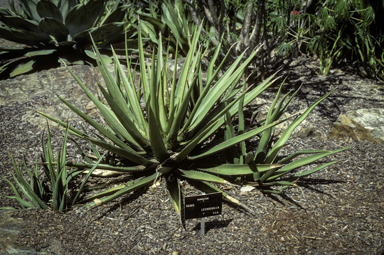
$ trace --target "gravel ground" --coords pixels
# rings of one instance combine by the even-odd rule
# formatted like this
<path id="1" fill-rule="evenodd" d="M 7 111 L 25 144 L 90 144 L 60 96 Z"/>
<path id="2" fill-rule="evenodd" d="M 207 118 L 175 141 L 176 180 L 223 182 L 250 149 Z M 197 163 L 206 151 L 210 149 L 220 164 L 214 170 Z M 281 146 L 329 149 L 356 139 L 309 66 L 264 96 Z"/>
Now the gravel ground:
<path id="1" fill-rule="evenodd" d="M 222 186 L 228 194 L 250 207 L 255 213 L 255 216 L 224 202 L 222 215 L 207 218 L 205 236 L 200 237 L 200 221 L 196 219 L 185 221 L 185 228 L 182 227 L 168 197 L 164 181 L 159 187 L 142 190 L 111 203 L 88 211 L 75 207 L 64 213 L 32 209 L 14 211 L 13 217 L 23 219 L 28 223 L 18 235 L 16 243 L 53 254 L 169 254 L 175 251 L 183 254 L 384 254 L 384 188 L 383 184 L 384 146 L 362 141 L 346 141 L 328 137 L 331 126 L 339 114 L 351 109 L 383 107 L 383 96 L 370 81 L 360 79 L 341 69 L 327 77 L 317 76 L 310 61 L 299 59 L 293 63 L 287 63 L 288 82 L 285 91 L 304 85 L 289 111 L 295 112 L 306 107 L 321 95 L 335 87 L 339 88 L 335 93 L 321 104 L 308 120 L 316 130 L 304 138 L 296 137 L 290 140 L 280 156 L 302 149 L 337 149 L 349 146 L 349 150 L 327 157 L 324 162 L 338 160 L 338 163 L 298 182 L 296 186 L 287 190 L 281 195 L 265 195 L 258 190 L 242 193 L 238 188 Z M 41 151 L 40 138 L 42 130 L 26 122 L 21 121 L 21 117 L 39 102 L 33 101 L 0 106 L 1 136 L 0 147 L 0 174 L 10 179 L 13 168 L 9 156 L 11 152 L 20 163 L 24 152 L 31 167 L 37 161 Z M 13 194 L 6 181 L 0 180 L 0 207 L 7 206 L 19 208 L 19 204 L 3 196 Z M 184 181 L 181 188 L 184 195 L 196 195 L 201 193 Z M 53 128 L 54 146 L 59 145 L 61 133 Z M 88 186 L 95 185 L 101 179 L 92 177 Z M 124 177 L 116 177 L 108 181 L 121 181 Z M 69 154 L 73 156 L 74 146 L 70 145 Z M 264 98 L 274 95 L 272 89 Z"/>
<path id="2" fill-rule="evenodd" d="M 8 0 L 0 0 L 0 7 L 3 8 L 9 8 L 9 5 Z"/>
<path id="3" fill-rule="evenodd" d="M 86 212 L 79 208 L 74 208 L 66 213 L 37 210 L 16 211 L 12 217 L 25 219 L 28 223 L 19 234 L 17 244 L 33 247 L 38 251 L 46 251 L 55 254 L 169 254 L 174 251 L 184 254 L 362 254 L 383 254 L 384 221 L 383 178 L 384 147 L 365 142 L 344 143 L 334 140 L 322 141 L 316 138 L 294 139 L 288 145 L 285 152 L 308 148 L 334 149 L 346 146 L 353 146 L 349 150 L 330 157 L 326 160 L 340 160 L 338 164 L 299 182 L 297 187 L 288 190 L 282 195 L 265 196 L 257 190 L 242 194 L 238 189 L 225 187 L 225 191 L 250 207 L 256 213 L 253 217 L 242 210 L 223 203 L 223 215 L 207 218 L 205 237 L 201 237 L 199 219 L 187 220 L 185 230 L 181 226 L 169 200 L 163 182 L 160 187 L 147 190 L 136 198 L 126 197 L 114 203 Z M 189 183 L 184 183 L 182 187 L 184 195 L 199 194 Z"/>

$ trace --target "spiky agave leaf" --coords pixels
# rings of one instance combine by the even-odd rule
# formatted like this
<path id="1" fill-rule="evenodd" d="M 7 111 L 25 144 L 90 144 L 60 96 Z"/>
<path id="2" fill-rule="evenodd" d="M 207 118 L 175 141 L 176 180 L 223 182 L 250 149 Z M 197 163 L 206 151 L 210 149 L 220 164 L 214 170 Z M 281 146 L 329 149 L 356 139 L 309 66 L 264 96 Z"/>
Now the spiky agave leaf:
<path id="1" fill-rule="evenodd" d="M 248 176 L 258 172 L 279 174 L 280 164 L 267 163 L 233 167 L 218 160 L 212 160 L 212 168 L 200 165 L 205 158 L 209 157 L 214 159 L 227 150 L 243 142 L 272 128 L 285 120 L 281 118 L 281 110 L 270 116 L 279 116 L 260 127 L 223 141 L 220 132 L 228 117 L 231 118 L 273 83 L 272 77 L 250 90 L 246 90 L 238 83 L 252 57 L 256 56 L 257 50 L 243 63 L 237 61 L 218 79 L 218 70 L 212 70 L 220 49 L 216 49 L 214 56 L 209 65 L 205 87 L 198 75 L 202 73 L 200 63 L 203 55 L 198 43 L 201 26 L 194 34 L 185 62 L 178 79 L 173 75 L 167 73 L 167 58 L 163 58 L 161 46 L 156 55 L 152 55 L 151 65 L 147 65 L 144 55 L 144 46 L 139 39 L 140 79 L 136 80 L 132 71 L 124 72 L 115 54 L 115 76 L 112 75 L 95 47 L 99 68 L 105 82 L 105 87 L 99 86 L 106 101 L 101 101 L 88 90 L 76 76 L 72 74 L 92 102 L 93 101 L 104 117 L 107 127 L 102 126 L 65 100 L 59 97 L 62 101 L 99 132 L 101 136 L 92 136 L 69 126 L 65 123 L 43 114 L 45 116 L 68 129 L 69 133 L 86 140 L 112 154 L 118 155 L 119 166 L 130 172 L 133 179 L 123 185 L 109 189 L 86 199 L 94 201 L 87 205 L 88 208 L 104 204 L 125 194 L 149 185 L 159 178 L 165 177 L 173 206 L 178 214 L 180 211 L 181 196 L 179 180 L 187 180 L 198 183 L 208 189 L 218 191 L 210 182 L 228 185 L 232 176 Z M 82 167 L 90 169 L 95 167 L 88 157 Z M 254 154 L 244 156 L 244 162 L 251 162 Z M 109 164 L 113 170 L 117 165 L 103 162 L 103 166 Z M 234 199 L 226 199 L 234 203 Z M 228 196 L 223 192 L 223 198 Z"/>
<path id="2" fill-rule="evenodd" d="M 213 173 L 236 176 L 234 169 L 239 168 L 245 178 L 242 182 L 262 188 L 264 192 L 278 193 L 294 184 L 292 181 L 311 174 L 337 162 L 326 163 L 313 169 L 302 172 L 293 172 L 304 166 L 313 163 L 318 160 L 325 157 L 345 150 L 346 148 L 339 149 L 331 151 L 323 150 L 306 150 L 295 152 L 280 161 L 276 162 L 276 158 L 281 149 L 284 147 L 295 128 L 300 125 L 313 109 L 317 105 L 329 95 L 332 91 L 326 94 L 315 102 L 289 125 L 278 140 L 273 143 L 274 133 L 274 127 L 268 127 L 272 123 L 279 121 L 288 108 L 290 103 L 300 88 L 289 97 L 289 92 L 279 100 L 283 83 L 279 89 L 272 103 L 262 126 L 258 128 L 267 127 L 263 131 L 254 150 L 248 151 L 239 149 L 233 153 L 230 162 L 235 162 L 234 158 L 238 155 L 244 158 L 252 154 L 253 158 L 246 162 L 240 162 L 240 165 L 235 164 L 222 165 L 216 168 L 200 169 L 203 171 Z M 243 135 L 233 136 L 235 135 L 227 136 L 224 143 Z M 270 190 L 274 186 L 282 186 L 281 190 Z M 299 156 L 304 156 L 301 158 L 292 162 L 289 161 Z M 239 117 L 239 122 L 244 120 Z M 270 166 L 270 168 L 265 168 L 265 166 Z M 303 155 L 313 154 L 309 156 Z"/>
<path id="3" fill-rule="evenodd" d="M 41 157 L 44 170 L 45 178 L 39 179 L 37 164 L 34 172 L 29 170 L 24 155 L 23 158 L 23 164 L 26 172 L 30 180 L 29 184 L 21 172 L 19 166 L 11 155 L 12 162 L 14 166 L 15 174 L 13 177 L 18 187 L 27 199 L 31 201 L 30 203 L 24 199 L 11 181 L 1 176 L 5 180 L 9 183 L 15 195 L 16 196 L 8 197 L 18 201 L 23 208 L 34 207 L 45 209 L 49 209 L 48 205 L 52 200 L 52 209 L 61 211 L 66 208 L 67 191 L 70 178 L 68 178 L 65 162 L 68 131 L 68 127 L 66 130 L 62 147 L 58 150 L 56 159 L 55 161 L 51 140 L 51 136 L 49 127 L 47 124 L 47 140 L 45 143 L 45 130 L 42 135 L 42 146 L 43 152 Z M 77 170 L 77 174 L 81 172 Z"/>

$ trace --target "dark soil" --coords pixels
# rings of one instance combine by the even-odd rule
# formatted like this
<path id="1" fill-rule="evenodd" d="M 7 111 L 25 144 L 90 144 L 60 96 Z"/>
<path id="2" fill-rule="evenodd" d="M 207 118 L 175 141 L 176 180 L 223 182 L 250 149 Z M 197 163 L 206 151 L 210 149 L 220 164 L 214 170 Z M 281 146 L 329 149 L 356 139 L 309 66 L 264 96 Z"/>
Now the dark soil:
<path id="1" fill-rule="evenodd" d="M 205 237 L 200 237 L 200 221 L 196 219 L 186 221 L 186 230 L 182 227 L 170 201 L 163 180 L 159 187 L 146 189 L 124 197 L 106 205 L 87 211 L 77 206 L 63 213 L 33 209 L 27 210 L 15 210 L 12 217 L 24 219 L 28 224 L 24 226 L 17 239 L 17 244 L 29 246 L 37 250 L 57 254 L 169 254 L 174 251 L 183 254 L 384 254 L 384 146 L 364 141 L 345 141 L 327 137 L 332 124 L 340 113 L 346 110 L 342 107 L 352 100 L 357 108 L 382 107 L 382 100 L 378 99 L 371 100 L 350 90 L 344 90 L 319 106 L 319 110 L 311 120 L 319 134 L 302 138 L 292 138 L 280 155 L 304 149 L 322 149 L 331 150 L 349 146 L 349 149 L 326 158 L 322 162 L 338 161 L 338 163 L 298 182 L 296 186 L 287 190 L 281 195 L 265 195 L 258 190 L 241 194 L 239 188 L 221 186 L 228 194 L 250 207 L 256 214 L 251 215 L 241 209 L 224 202 L 222 215 L 206 218 Z M 23 152 L 32 168 L 34 162 L 38 162 L 41 151 L 41 130 L 21 120 L 22 114 L 31 109 L 36 102 L 24 103 L 0 106 L 1 130 L 0 175 L 10 179 L 13 172 L 10 153 L 14 155 L 16 161 L 21 163 Z M 344 71 L 342 77 L 334 73 L 324 79 L 324 83 L 313 83 L 313 87 L 306 87 L 297 97 L 302 107 L 308 107 L 308 100 L 313 103 L 313 98 L 308 99 L 310 92 L 317 98 L 335 84 L 341 84 L 350 74 Z M 311 79 L 319 76 L 312 72 L 304 74 L 303 68 L 295 67 L 289 73 L 292 82 L 287 85 L 294 87 L 303 82 L 311 84 Z M 18 203 L 3 196 L 13 194 L 11 188 L 4 180 L 0 180 L 0 207 L 10 206 L 20 208 Z M 183 196 L 201 194 L 185 181 L 182 185 Z M 53 129 L 53 139 L 56 146 L 61 142 L 62 133 Z M 98 182 L 101 178 L 91 177 L 89 187 Z M 371 82 L 373 81 L 359 80 L 354 75 L 350 82 Z M 74 156 L 75 146 L 69 145 L 69 155 Z M 299 104 L 293 111 L 301 108 Z M 383 95 L 371 95 L 379 98 Z M 113 179 L 120 180 L 122 176 Z"/>
<path id="2" fill-rule="evenodd" d="M 25 219 L 28 223 L 19 234 L 17 243 L 55 254 L 169 254 L 174 251 L 184 254 L 296 254 L 383 254 L 384 223 L 383 178 L 384 147 L 365 142 L 344 143 L 333 140 L 319 141 L 316 137 L 306 139 L 296 139 L 288 144 L 287 150 L 312 149 L 334 149 L 348 145 L 352 148 L 326 160 L 340 160 L 338 164 L 297 183 L 297 187 L 289 189 L 282 195 L 265 196 L 259 190 L 241 194 L 238 189 L 225 189 L 227 193 L 243 202 L 256 212 L 255 217 L 224 202 L 222 216 L 207 218 L 205 237 L 201 237 L 199 220 L 186 220 L 186 231 L 181 226 L 170 202 L 163 182 L 160 187 L 147 190 L 136 198 L 131 199 L 127 196 L 115 202 L 86 212 L 76 207 L 65 213 L 35 209 L 15 212 L 13 217 Z M 183 195 L 200 194 L 185 182 L 183 186 Z M 18 206 L 6 199 L 1 205 Z M 2 194 L 11 194 L 10 190 L 3 187 Z"/>

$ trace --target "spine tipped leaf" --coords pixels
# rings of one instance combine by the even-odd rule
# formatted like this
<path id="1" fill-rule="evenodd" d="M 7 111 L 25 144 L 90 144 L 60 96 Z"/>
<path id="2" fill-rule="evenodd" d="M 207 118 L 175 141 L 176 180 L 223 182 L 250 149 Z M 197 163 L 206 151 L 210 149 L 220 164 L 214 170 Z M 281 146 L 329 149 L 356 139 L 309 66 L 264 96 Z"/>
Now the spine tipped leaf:
<path id="1" fill-rule="evenodd" d="M 277 172 L 290 171 L 299 167 L 310 164 L 324 157 L 340 152 L 349 148 L 341 148 L 343 149 L 338 149 L 336 150 L 323 152 L 317 153 L 313 155 L 302 158 L 301 158 L 290 163 L 278 170 Z"/>
<path id="2" fill-rule="evenodd" d="M 117 191 L 117 192 L 107 197 L 105 197 L 100 199 L 96 199 L 85 207 L 90 208 L 102 205 L 119 197 L 125 194 L 129 193 L 138 189 L 142 187 L 150 185 L 159 175 L 156 173 L 153 174 L 147 177 L 145 177 L 139 180 L 134 182 L 130 185 Z"/>
<path id="3" fill-rule="evenodd" d="M 15 162 L 12 156 L 11 154 L 11 156 L 12 162 L 14 167 L 17 178 L 15 176 L 14 178 L 18 185 L 23 191 L 25 195 L 26 195 L 30 198 L 34 205 L 38 205 L 38 207 L 40 207 L 44 209 L 48 209 L 48 207 L 36 194 L 28 184 L 24 178 L 21 174 L 21 173 L 18 166 Z"/>
<path id="4" fill-rule="evenodd" d="M 121 124 L 125 129 L 128 133 L 129 135 L 132 139 L 128 138 L 127 140 L 130 141 L 135 144 L 140 145 L 143 149 L 149 153 L 153 152 L 149 143 L 145 137 L 143 137 L 139 130 L 136 127 L 135 123 L 126 115 L 124 113 L 120 108 L 110 96 L 104 89 L 104 88 L 99 85 L 100 89 L 107 100 L 116 117 L 118 118 Z"/>
<path id="5" fill-rule="evenodd" d="M 114 148 L 115 150 L 119 152 L 118 155 L 122 155 L 120 154 L 127 155 L 124 157 L 131 157 L 129 159 L 139 164 L 147 165 L 149 162 L 140 156 L 131 148 L 113 134 L 105 128 L 89 117 L 84 113 L 79 110 L 64 99 L 59 96 L 58 96 L 60 100 L 61 100 L 70 108 L 87 122 L 97 129 L 98 131 L 108 138 L 118 146 L 122 149 L 120 151 L 119 148 L 115 146 L 108 145 L 108 143 L 103 142 L 92 139 L 87 136 L 83 137 L 86 139 L 90 140 L 95 143 L 103 144 L 105 148 L 106 147 Z"/>
<path id="6" fill-rule="evenodd" d="M 299 117 L 293 121 L 289 127 L 288 127 L 280 138 L 268 154 L 265 163 L 272 163 L 283 146 L 285 145 L 293 131 L 309 114 L 314 108 L 317 105 L 328 96 L 333 92 L 333 90 L 323 96 L 314 103 Z"/>
<path id="7" fill-rule="evenodd" d="M 272 128 L 265 130 L 262 134 L 259 143 L 254 159 L 255 163 L 262 163 L 264 162 L 266 157 L 272 141 L 274 128 Z M 280 112 L 281 106 L 284 100 L 289 94 L 289 93 L 286 94 L 276 107 L 276 109 L 274 109 L 278 99 L 279 99 L 283 83 L 279 89 L 271 106 L 268 112 L 267 117 L 265 121 L 265 125 L 273 122 L 279 119 L 281 115 Z"/>
<path id="8" fill-rule="evenodd" d="M 61 22 L 55 19 L 51 18 L 44 18 L 40 21 L 39 25 L 39 29 L 43 32 L 51 35 L 55 38 L 57 42 L 65 41 L 66 40 L 69 33 L 69 31 L 67 27 Z"/>
<path id="9" fill-rule="evenodd" d="M 75 5 L 79 4 L 79 1 L 77 0 L 58 0 L 58 5 L 57 5 L 61 12 L 63 17 L 66 17 L 68 13 Z"/>
<path id="10" fill-rule="evenodd" d="M 23 10 L 31 19 L 37 22 L 39 22 L 41 18 L 37 11 L 36 7 L 36 3 L 32 0 L 20 0 L 20 3 Z"/>
<path id="11" fill-rule="evenodd" d="M 49 18 L 51 18 L 61 22 L 63 22 L 63 18 L 62 14 L 60 10 L 55 4 L 48 0 L 39 0 L 36 6 L 37 13 L 38 13 L 40 17 Z"/>
<path id="12" fill-rule="evenodd" d="M 17 201 L 21 204 L 22 208 L 28 208 L 33 207 L 33 205 L 22 199 L 22 198 L 19 192 L 16 188 L 14 184 L 10 181 L 4 177 L 2 176 L 0 176 L 3 179 L 11 186 L 12 190 L 15 195 L 16 196 L 5 196 L 8 198 L 17 200 Z"/>
<path id="13" fill-rule="evenodd" d="M 111 97 L 117 105 L 123 112 L 125 116 L 131 116 L 132 114 L 131 110 L 130 110 L 124 97 L 118 85 L 115 81 L 108 69 L 104 61 L 103 61 L 100 53 L 96 46 L 96 45 L 92 38 L 92 40 L 97 58 L 98 65 L 108 89 L 108 93 L 109 93 Z M 90 99 L 95 98 L 92 94 L 82 83 L 74 74 L 72 74 L 79 84 L 84 90 L 87 94 Z M 121 69 L 120 63 L 116 61 L 116 65 L 119 66 L 118 69 Z M 136 108 L 132 109 L 136 112 L 137 115 L 137 102 L 136 104 Z"/>
<path id="14" fill-rule="evenodd" d="M 71 36 L 74 37 L 78 33 L 91 27 L 99 16 L 103 13 L 105 9 L 104 6 L 107 2 L 103 0 L 91 0 L 84 4 L 79 4 L 73 7 L 68 13 L 65 18 L 65 24 L 68 28 Z"/>
<path id="15" fill-rule="evenodd" d="M 308 154 L 314 154 L 318 153 L 329 152 L 326 150 L 304 150 L 300 151 L 293 153 L 287 157 L 283 159 L 276 163 L 279 164 L 284 164 L 284 163 L 289 161 L 301 155 Z"/>
<path id="16" fill-rule="evenodd" d="M 181 192 L 179 182 L 177 178 L 173 175 L 172 174 L 167 177 L 167 188 L 174 208 L 177 214 L 180 216 L 181 208 Z"/>
<path id="17" fill-rule="evenodd" d="M 69 127 L 69 132 L 73 135 L 80 137 L 86 136 L 85 135 L 85 134 L 77 129 L 71 126 L 70 126 L 66 123 L 52 117 L 48 115 L 38 111 L 36 112 L 38 113 L 50 120 L 57 123 L 61 126 L 65 128 Z"/>
<path id="18" fill-rule="evenodd" d="M 138 42 L 139 48 L 139 54 L 140 72 L 141 70 L 140 77 L 141 83 L 144 96 L 144 100 L 146 104 L 149 103 L 149 98 L 150 90 L 148 80 L 147 71 L 149 74 L 149 70 L 146 69 L 146 65 L 144 55 L 144 49 L 142 37 L 141 32 L 140 20 L 139 22 L 139 35 L 138 33 L 139 40 L 139 44 Z"/>
<path id="19" fill-rule="evenodd" d="M 82 139 L 86 139 L 103 148 L 110 151 L 115 154 L 130 160 L 140 165 L 149 166 L 150 166 L 157 162 L 152 162 L 143 157 L 136 152 L 131 149 L 129 147 L 121 148 L 110 144 L 103 141 L 100 141 L 86 136 Z M 130 149 L 128 150 L 126 148 Z"/>
<path id="20" fill-rule="evenodd" d="M 255 136 L 260 133 L 267 129 L 277 125 L 287 120 L 288 119 L 283 119 L 262 127 L 256 129 L 237 136 L 221 143 L 201 154 L 194 156 L 189 157 L 189 159 L 193 160 L 209 156 L 216 153 L 231 147 Z"/>
<path id="21" fill-rule="evenodd" d="M 192 124 L 191 129 L 200 122 L 200 120 L 206 116 L 209 111 L 222 95 L 223 92 L 226 91 L 233 82 L 241 77 L 249 63 L 253 58 L 256 55 L 257 51 L 256 51 L 251 54 L 243 64 L 239 68 L 238 65 L 241 60 L 241 56 L 236 60 L 227 71 L 206 95 L 203 100 L 197 111 Z"/>
<path id="22" fill-rule="evenodd" d="M 190 98 L 193 91 L 193 87 L 191 85 L 186 92 L 183 99 L 178 105 L 179 106 L 177 110 L 170 129 L 168 136 L 168 142 L 171 144 L 175 142 L 181 128 L 182 123 L 184 120 L 185 114 L 188 107 Z"/>
<path id="23" fill-rule="evenodd" d="M 125 167 L 113 166 L 106 164 L 99 164 L 96 169 L 110 170 L 112 171 L 125 173 L 130 172 L 141 172 L 145 170 L 146 169 L 145 166 L 139 166 Z M 88 169 L 90 169 L 94 166 L 93 162 L 92 162 L 88 164 L 83 163 L 79 163 L 67 162 L 66 165 L 72 167 Z"/>
<path id="24" fill-rule="evenodd" d="M 273 84 L 275 80 L 272 80 L 274 76 L 272 76 L 268 78 L 255 88 L 244 95 L 244 106 L 248 105 L 252 100 L 253 100 L 265 90 Z M 225 118 L 223 117 L 218 120 L 218 121 L 215 126 L 214 126 L 210 132 L 208 132 L 202 140 L 206 140 L 209 137 L 225 123 Z M 238 111 L 238 103 L 237 103 L 233 105 L 232 106 L 228 111 L 230 117 L 234 116 Z"/>
<path id="25" fill-rule="evenodd" d="M 222 178 L 208 173 L 198 171 L 190 170 L 180 170 L 180 171 L 178 174 L 180 177 L 193 180 L 202 181 L 212 182 L 229 184 L 229 182 L 228 182 Z"/>
<path id="26" fill-rule="evenodd" d="M 88 172 L 88 173 L 83 180 L 81 185 L 74 199 L 73 200 L 72 204 L 73 206 L 76 202 L 82 191 L 83 190 L 86 183 L 88 179 L 91 175 L 94 170 L 98 167 L 100 163 L 103 160 L 104 156 L 109 152 L 105 152 L 99 159 L 92 167 Z"/>
<path id="27" fill-rule="evenodd" d="M 207 124 L 205 124 L 203 128 L 199 130 L 199 131 L 184 148 L 175 158 L 176 161 L 181 161 L 185 159 L 200 142 L 204 141 L 207 134 L 217 130 L 213 127 L 217 127 L 217 123 L 222 116 L 227 113 L 228 113 L 228 109 L 229 109 L 240 100 L 244 97 L 245 91 L 244 93 L 234 100 L 218 113 L 217 114 L 216 113 L 214 118 L 210 120 Z"/>
<path id="28" fill-rule="evenodd" d="M 322 165 L 313 169 L 306 171 L 300 172 L 295 174 L 294 177 L 298 178 L 300 177 L 304 177 L 316 172 L 326 167 L 334 164 L 338 162 L 336 161 L 332 161 L 334 162 L 330 162 Z"/>
<path id="29" fill-rule="evenodd" d="M 140 102 L 135 91 L 134 80 L 132 73 L 130 71 L 129 58 L 127 58 L 128 60 L 128 78 L 126 75 L 113 49 L 113 58 L 116 68 L 117 66 L 118 73 L 120 77 L 124 87 L 127 94 L 127 100 L 129 104 L 132 109 L 131 111 L 135 119 L 138 123 L 138 125 L 142 127 L 147 125 L 144 115 L 141 109 Z M 118 93 L 117 95 L 118 99 L 121 103 L 123 108 L 122 110 L 125 114 L 123 115 L 129 114 L 129 110 L 125 107 L 126 105 L 127 104 L 123 104 L 122 99 L 119 95 Z"/>
<path id="30" fill-rule="evenodd" d="M 148 106 L 147 109 L 148 113 L 150 142 L 152 147 L 153 152 L 158 160 L 161 161 L 165 160 L 168 156 L 167 149 L 164 142 L 162 135 L 160 131 L 160 128 L 157 123 L 155 115 L 150 106 Z"/>
<path id="31" fill-rule="evenodd" d="M 277 169 L 282 167 L 282 165 L 267 165 L 269 164 L 263 165 L 259 165 L 231 164 L 225 164 L 212 168 L 198 168 L 198 170 L 205 172 L 219 175 L 230 176 L 252 175 L 256 172 L 265 172 L 271 169 Z"/>
<path id="32" fill-rule="evenodd" d="M 39 23 L 35 21 L 22 18 L 18 16 L 11 16 L 11 13 L 7 13 L 1 12 L 3 10 L 0 10 L 0 19 L 4 24 L 10 28 L 14 28 L 14 29 L 31 31 L 37 33 L 41 33 L 41 32 L 38 28 Z"/>

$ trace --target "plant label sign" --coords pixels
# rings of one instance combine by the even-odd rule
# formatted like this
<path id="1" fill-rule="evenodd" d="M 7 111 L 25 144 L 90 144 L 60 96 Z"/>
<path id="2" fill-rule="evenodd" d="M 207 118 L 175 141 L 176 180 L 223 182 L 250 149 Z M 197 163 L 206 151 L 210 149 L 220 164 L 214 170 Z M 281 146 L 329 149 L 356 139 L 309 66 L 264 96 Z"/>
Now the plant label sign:
<path id="1" fill-rule="evenodd" d="M 195 196 L 191 196 L 185 197 L 185 206 L 184 210 L 185 214 L 185 219 L 201 218 L 211 216 L 220 215 L 222 212 L 222 195 L 221 191 L 216 193 L 213 193 Z"/>

